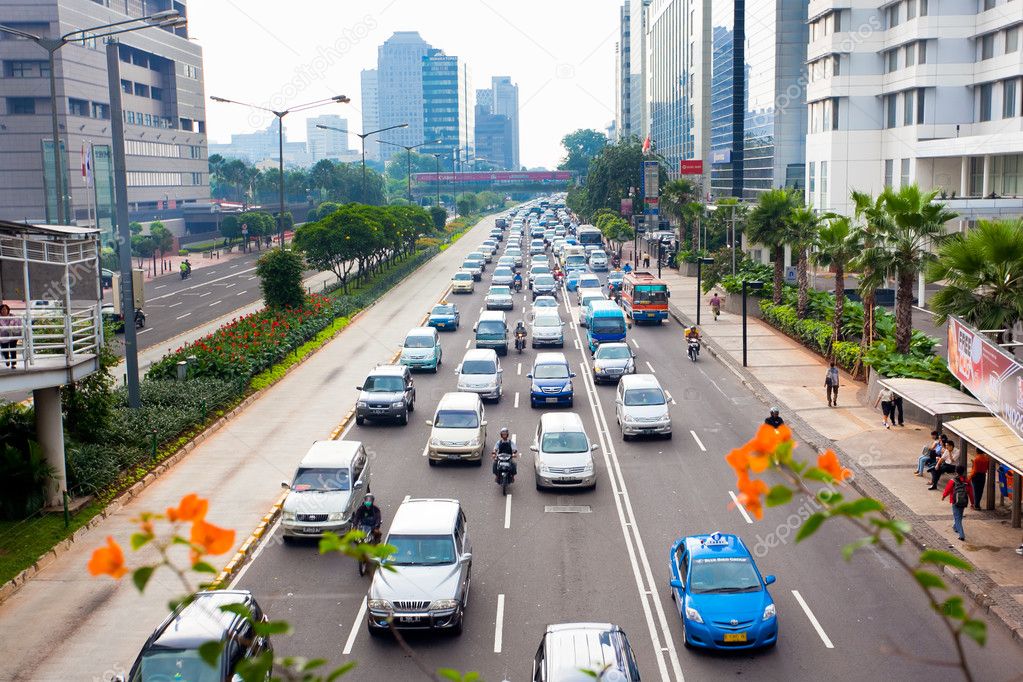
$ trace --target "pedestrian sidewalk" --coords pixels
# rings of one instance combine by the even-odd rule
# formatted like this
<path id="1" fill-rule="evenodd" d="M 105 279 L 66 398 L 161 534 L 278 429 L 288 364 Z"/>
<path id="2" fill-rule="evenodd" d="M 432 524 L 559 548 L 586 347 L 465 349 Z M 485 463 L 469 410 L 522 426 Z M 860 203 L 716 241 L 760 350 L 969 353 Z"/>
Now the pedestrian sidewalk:
<path id="1" fill-rule="evenodd" d="M 742 368 L 742 315 L 723 312 L 715 321 L 708 302 L 713 292 L 702 294 L 701 330 L 708 349 L 736 371 L 759 397 L 778 406 L 784 419 L 795 426 L 804 441 L 811 440 L 810 446 L 833 448 L 857 474 L 858 488 L 886 503 L 895 514 L 913 524 L 916 539 L 929 545 L 957 550 L 979 570 L 968 582 L 975 583 L 979 597 L 993 599 L 1010 618 L 1004 618 L 1013 630 L 1023 623 L 1023 559 L 1013 551 L 1020 545 L 1021 530 L 1011 528 L 1008 507 L 997 507 L 994 511 L 967 509 L 963 520 L 967 541 L 961 542 L 952 530 L 952 515 L 949 500 L 941 501 L 941 493 L 949 476 L 943 476 L 936 491 L 927 490 L 931 477 L 921 478 L 914 475 L 921 447 L 928 442 L 933 425 L 912 423 L 884 429 L 880 411 L 868 403 L 868 385 L 843 372 L 837 407 L 828 407 L 824 382 L 828 362 L 786 335 L 751 315 L 747 316 L 747 368 Z M 670 286 L 672 313 L 690 325 L 696 320 L 697 294 L 696 278 L 680 276 L 676 270 L 665 269 L 661 278 Z M 724 300 L 730 295 L 718 288 L 718 293 Z"/>

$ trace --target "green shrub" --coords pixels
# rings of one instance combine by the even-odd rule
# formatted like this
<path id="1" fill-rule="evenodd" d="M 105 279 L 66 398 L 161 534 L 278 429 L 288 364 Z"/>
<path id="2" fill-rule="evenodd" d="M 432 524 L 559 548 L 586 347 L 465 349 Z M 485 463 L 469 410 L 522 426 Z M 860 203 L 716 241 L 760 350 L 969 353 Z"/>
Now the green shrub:
<path id="1" fill-rule="evenodd" d="M 46 500 L 46 487 L 54 474 L 52 467 L 47 463 L 39 446 L 33 441 L 29 441 L 27 449 L 23 450 L 9 444 L 0 445 L 0 505 L 0 519 L 17 520 L 29 517 L 41 510 Z"/>
<path id="2" fill-rule="evenodd" d="M 303 272 L 305 266 L 302 256 L 299 252 L 282 248 L 276 248 L 268 251 L 258 258 L 255 272 L 259 276 L 265 304 L 269 307 L 278 309 L 289 308 L 298 308 L 303 305 L 305 296 L 302 282 Z"/>
<path id="3" fill-rule="evenodd" d="M 945 360 L 937 356 L 919 353 L 901 354 L 896 352 L 894 340 L 880 340 L 875 342 L 863 357 L 863 362 L 880 374 L 890 378 L 914 378 L 935 381 L 958 387 L 960 383 L 949 371 Z"/>
<path id="4" fill-rule="evenodd" d="M 189 249 L 187 248 L 183 248 L 179 250 L 178 255 L 182 257 L 186 257 L 187 256 L 191 253 Z"/>
<path id="5" fill-rule="evenodd" d="M 835 362 L 844 369 L 851 372 L 856 372 L 861 359 L 862 349 L 860 343 L 851 341 L 837 341 L 832 346 L 832 352 Z"/>

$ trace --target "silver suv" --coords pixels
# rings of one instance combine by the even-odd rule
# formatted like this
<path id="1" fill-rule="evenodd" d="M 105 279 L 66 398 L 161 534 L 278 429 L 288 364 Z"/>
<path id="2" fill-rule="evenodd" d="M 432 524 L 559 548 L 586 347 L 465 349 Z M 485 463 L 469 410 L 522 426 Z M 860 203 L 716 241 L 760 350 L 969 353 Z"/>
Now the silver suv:
<path id="1" fill-rule="evenodd" d="M 396 548 L 390 560 L 395 571 L 377 570 L 368 593 L 367 627 L 371 635 L 381 635 L 389 630 L 389 617 L 396 628 L 409 630 L 446 631 L 458 635 L 462 632 L 465 608 L 468 602 L 472 557 L 465 514 L 457 499 L 408 499 L 399 506 L 384 542 Z"/>
<path id="2" fill-rule="evenodd" d="M 409 415 L 415 408 L 415 389 L 409 367 L 401 365 L 381 365 L 373 369 L 362 385 L 356 388 L 360 391 L 356 405 L 356 424 L 363 425 L 366 419 L 397 420 L 402 424 L 407 424 Z"/>

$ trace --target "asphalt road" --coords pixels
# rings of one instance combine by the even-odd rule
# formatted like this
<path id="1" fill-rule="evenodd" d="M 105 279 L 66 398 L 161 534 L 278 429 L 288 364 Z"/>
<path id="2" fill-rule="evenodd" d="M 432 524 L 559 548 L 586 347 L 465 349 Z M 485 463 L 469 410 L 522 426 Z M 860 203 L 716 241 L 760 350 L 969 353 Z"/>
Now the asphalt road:
<path id="1" fill-rule="evenodd" d="M 376 425 L 352 426 L 342 437 L 364 442 L 372 455 L 372 488 L 384 512 L 384 530 L 403 497 L 457 497 L 466 511 L 474 547 L 471 591 L 463 636 L 408 638 L 428 666 L 480 671 L 486 680 L 528 680 L 533 656 L 546 624 L 577 621 L 612 621 L 627 630 L 645 680 L 678 680 L 745 675 L 769 680 L 818 678 L 928 680 L 952 674 L 926 659 L 949 661 L 952 646 L 942 621 L 927 608 L 916 585 L 890 559 L 871 549 L 843 562 L 839 549 L 859 536 L 843 522 L 830 522 L 811 540 L 796 546 L 792 538 L 811 504 L 768 510 L 764 520 L 753 525 L 732 503 L 734 476 L 722 456 L 754 433 L 767 409 L 746 391 L 731 372 L 705 354 L 695 365 L 684 357 L 677 323 L 629 330 L 639 370 L 654 373 L 673 398 L 674 439 L 623 442 L 614 420 L 613 386 L 592 386 L 572 294 L 562 297 L 562 318 L 567 322 L 565 354 L 577 370 L 575 407 L 595 443 L 599 485 L 593 492 L 540 492 L 534 489 L 530 446 L 541 412 L 529 407 L 527 374 L 537 350 L 503 357 L 504 398 L 486 409 L 491 443 L 503 424 L 515 434 L 523 457 L 509 498 L 502 497 L 487 466 L 428 466 L 423 454 L 430 428 L 424 423 L 442 394 L 455 389 L 453 372 L 470 342 L 471 327 L 482 305 L 484 286 L 476 294 L 452 297 L 461 311 L 462 329 L 443 335 L 444 362 L 438 374 L 416 374 L 417 398 L 415 417 L 408 426 Z M 359 661 L 346 680 L 415 679 L 418 671 L 393 641 L 368 637 L 362 605 L 370 579 L 358 577 L 354 563 L 340 556 L 319 556 L 315 543 L 284 546 L 277 530 L 237 580 L 237 585 L 252 590 L 272 618 L 287 619 L 295 628 L 292 636 L 275 638 L 278 654 Z M 679 535 L 715 531 L 739 533 L 755 553 L 762 572 L 779 578 L 770 589 L 777 604 L 780 630 L 778 646 L 768 651 L 708 655 L 683 648 L 678 614 L 668 594 L 668 551 Z M 967 648 L 977 679 L 1006 680 L 1023 668 L 1023 652 L 999 626 L 991 625 L 987 649 Z M 443 291 L 423 291 L 407 304 L 426 311 Z M 520 294 L 511 321 L 525 314 L 526 298 Z"/>

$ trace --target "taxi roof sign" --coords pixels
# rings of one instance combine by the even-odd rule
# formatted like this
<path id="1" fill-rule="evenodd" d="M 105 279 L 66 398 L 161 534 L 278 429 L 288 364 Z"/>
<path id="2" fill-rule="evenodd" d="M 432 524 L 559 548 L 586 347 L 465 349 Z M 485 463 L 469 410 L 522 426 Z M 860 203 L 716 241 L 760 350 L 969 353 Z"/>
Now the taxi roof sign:
<path id="1" fill-rule="evenodd" d="M 729 545 L 728 539 L 722 533 L 715 531 L 702 541 L 702 545 L 709 547 L 725 547 Z"/>

